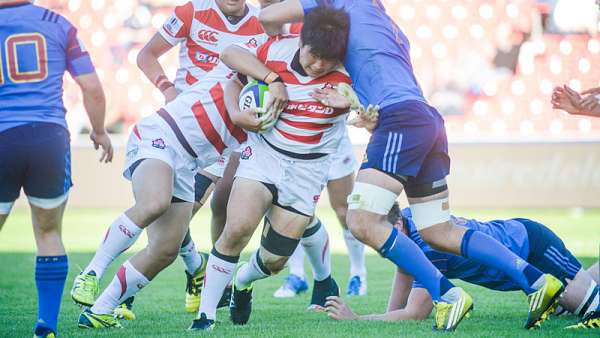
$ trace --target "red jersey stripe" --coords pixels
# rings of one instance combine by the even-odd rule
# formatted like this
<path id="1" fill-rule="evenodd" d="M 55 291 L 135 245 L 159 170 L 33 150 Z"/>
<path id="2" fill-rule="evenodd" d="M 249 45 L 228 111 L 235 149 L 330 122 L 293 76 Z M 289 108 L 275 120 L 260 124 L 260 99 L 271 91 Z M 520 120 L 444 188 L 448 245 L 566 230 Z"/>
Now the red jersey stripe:
<path id="1" fill-rule="evenodd" d="M 293 141 L 302 143 L 311 144 L 318 144 L 322 138 L 323 134 L 322 132 L 315 135 L 305 136 L 288 133 L 276 127 L 275 130 L 278 132 L 284 137 Z"/>
<path id="2" fill-rule="evenodd" d="M 175 14 L 183 23 L 183 27 L 177 32 L 175 37 L 179 38 L 188 37 L 192 24 L 193 17 L 194 11 L 193 3 L 191 1 L 181 6 L 177 6 L 175 9 Z M 168 29 L 164 31 L 169 32 Z"/>
<path id="3" fill-rule="evenodd" d="M 321 123 L 308 122 L 294 121 L 287 119 L 283 118 L 279 118 L 279 121 L 281 121 L 293 127 L 302 129 L 311 130 L 322 130 L 327 129 L 333 126 L 333 124 L 331 123 L 325 123 L 321 124 Z"/>
<path id="4" fill-rule="evenodd" d="M 133 129 L 133 132 L 137 138 L 141 140 L 141 136 L 138 129 L 137 125 L 136 124 Z"/>
<path id="5" fill-rule="evenodd" d="M 217 151 L 222 154 L 226 147 L 221 137 L 217 131 L 214 127 L 204 107 L 200 101 L 197 101 L 192 107 L 192 111 L 195 117 L 200 128 L 203 132 L 205 136 Z"/>
<path id="6" fill-rule="evenodd" d="M 225 107 L 224 102 L 224 92 L 222 87 L 220 83 L 216 83 L 209 91 L 211 97 L 216 106 L 219 113 L 231 135 L 240 143 L 245 142 L 247 138 L 247 134 L 240 128 L 233 123 Z"/>
<path id="7" fill-rule="evenodd" d="M 186 73 L 186 75 L 185 80 L 188 85 L 191 85 L 197 82 L 199 80 L 193 76 L 188 70 Z"/>
<path id="8" fill-rule="evenodd" d="M 195 19 L 212 28 L 220 32 L 246 36 L 254 35 L 258 35 L 264 33 L 264 31 L 258 20 L 257 16 L 253 16 L 241 25 L 236 31 L 232 31 L 228 28 L 219 14 L 212 8 L 204 10 L 196 11 L 194 15 Z"/>
<path id="9" fill-rule="evenodd" d="M 298 85 L 314 85 L 330 83 L 344 83 L 351 84 L 351 80 L 349 76 L 339 71 L 334 71 L 326 75 L 312 80 L 306 83 L 302 83 L 294 74 L 288 70 L 288 64 L 283 61 L 278 61 L 268 60 L 266 63 L 267 67 L 273 71 L 279 74 L 285 84 Z"/>

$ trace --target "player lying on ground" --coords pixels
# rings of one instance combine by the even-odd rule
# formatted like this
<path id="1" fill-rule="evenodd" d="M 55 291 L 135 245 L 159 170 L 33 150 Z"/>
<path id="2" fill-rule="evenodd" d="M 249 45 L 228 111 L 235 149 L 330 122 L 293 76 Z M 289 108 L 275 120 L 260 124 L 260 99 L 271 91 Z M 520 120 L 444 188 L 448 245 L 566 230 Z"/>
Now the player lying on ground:
<path id="1" fill-rule="evenodd" d="M 556 299 L 562 288 L 560 281 L 528 264 L 516 265 L 517 256 L 493 238 L 480 231 L 465 232 L 465 228 L 454 226 L 450 220 L 449 193 L 445 178 L 449 174 L 450 162 L 443 118 L 434 108 L 428 105 L 412 69 L 409 50 L 410 43 L 402 31 L 386 13 L 381 1 L 330 0 L 286 0 L 261 11 L 259 18 L 268 33 L 278 33 L 287 22 L 301 21 L 305 14 L 322 5 L 345 9 L 349 14 L 351 27 L 345 66 L 353 81 L 355 89 L 363 105 L 374 104 L 379 105 L 379 123 L 372 135 L 352 193 L 349 198 L 348 225 L 354 236 L 380 253 L 403 270 L 415 276 L 426 284 L 436 304 L 436 329 L 453 330 L 473 305 L 471 297 L 442 278 L 415 244 L 401 233 L 387 226 L 386 216 L 401 192 L 405 190 L 415 223 L 424 240 L 437 249 L 459 255 L 465 255 L 491 267 L 505 271 L 526 291 L 531 304 L 525 328 L 539 327 L 556 304 Z M 276 103 L 287 98 L 285 87 L 275 87 L 271 94 Z"/>
<path id="2" fill-rule="evenodd" d="M 194 176 L 199 168 L 215 163 L 227 148 L 237 149 L 247 138 L 246 132 L 234 125 L 225 109 L 223 101 L 223 79 L 233 76 L 227 66 L 221 63 L 205 76 L 204 80 L 193 85 L 159 111 L 143 119 L 134 127 L 127 144 L 124 176 L 132 182 L 135 204 L 116 219 L 109 228 L 99 249 L 104 257 L 108 257 L 108 264 L 136 241 L 143 229 L 147 229 L 148 245 L 124 263 L 112 281 L 96 301 L 89 296 L 91 308 L 80 314 L 79 327 L 86 328 L 120 327 L 119 322 L 113 316 L 114 309 L 121 303 L 139 291 L 176 258 L 188 227 L 194 201 Z M 78 278 L 74 284 L 72 294 L 94 295 L 88 290 L 97 287 L 97 281 L 90 285 Z M 243 44 L 244 48 L 256 48 L 255 44 Z M 260 128 L 263 121 L 259 120 L 256 125 Z"/>
<path id="3" fill-rule="evenodd" d="M 331 89 L 342 83 L 350 84 L 350 80 L 341 66 L 345 53 L 348 28 L 347 16 L 344 12 L 324 8 L 307 16 L 300 36 L 284 36 L 272 39 L 257 49 L 255 56 L 236 46 L 227 47 L 221 60 L 240 73 L 271 82 L 286 83 L 292 96 L 287 105 L 270 110 L 265 114 L 272 114 L 272 128 L 258 129 L 256 110 L 239 111 L 238 100 L 245 76 L 230 81 L 225 92 L 226 106 L 236 124 L 248 130 L 260 132 L 251 133 L 243 149 L 228 205 L 227 223 L 210 256 L 206 276 L 209 283 L 202 289 L 199 313 L 190 330 L 212 330 L 215 324 L 217 303 L 225 287 L 232 279 L 241 252 L 264 216 L 265 220 L 260 249 L 252 255 L 250 261 L 239 266 L 233 280 L 233 292 L 230 308 L 231 321 L 235 324 L 246 325 L 251 313 L 253 282 L 281 271 L 302 238 L 315 269 L 315 281 L 311 303 L 324 306 L 326 296 L 339 294 L 338 287 L 332 278 L 328 249 L 328 234 L 315 217 L 311 223 L 319 196 L 327 181 L 332 153 L 336 151 L 345 131 L 345 118 L 351 102 L 340 95 L 341 101 L 335 108 L 326 107 L 312 97 L 314 90 Z M 279 65 L 278 74 L 267 71 L 264 63 Z M 273 114 L 284 108 L 279 118 Z"/>
<path id="4" fill-rule="evenodd" d="M 581 324 L 573 327 L 600 327 L 598 272 L 598 262 L 586 270 L 565 246 L 562 240 L 544 225 L 528 219 L 518 218 L 485 222 L 453 216 L 453 222 L 469 229 L 476 229 L 484 232 L 500 241 L 509 249 L 524 260 L 561 280 L 567 286 L 559 299 L 560 306 L 566 310 L 579 316 L 582 320 Z M 507 274 L 480 264 L 473 260 L 435 250 L 428 246 L 421 238 L 415 227 L 409 208 L 401 212 L 396 204 L 389 214 L 389 221 L 406 234 L 424 251 L 426 255 L 448 278 L 461 280 L 490 289 L 500 291 L 522 290 Z M 386 321 L 407 320 L 425 320 L 432 311 L 431 296 L 423 286 L 411 276 L 397 269 L 386 314 L 356 315 L 340 297 L 329 297 L 327 304 L 327 311 L 330 317 L 337 320 L 382 320 Z"/>
<path id="5" fill-rule="evenodd" d="M 190 1 L 184 5 L 176 7 L 172 15 L 138 55 L 138 66 L 165 96 L 166 103 L 173 101 L 177 95 L 200 81 L 209 83 L 207 89 L 203 94 L 205 100 L 222 100 L 219 91 L 207 90 L 218 81 L 225 81 L 230 72 L 224 71 L 213 73 L 218 64 L 220 52 L 227 46 L 236 43 L 245 43 L 256 46 L 267 39 L 257 19 L 258 9 L 247 4 L 242 0 L 231 1 L 217 0 Z M 99 282 L 108 266 L 121 252 L 112 250 L 110 243 L 113 237 L 109 236 L 103 242 L 92 260 L 76 280 L 72 293 L 74 301 L 83 305 L 92 305 L 97 296 Z M 179 254 L 185 263 L 187 280 L 185 302 L 187 311 L 196 312 L 199 305 L 199 291 L 202 285 L 208 254 L 201 254 L 197 252 L 188 230 L 180 248 Z M 213 184 L 222 175 L 225 168 L 225 161 L 222 156 L 215 164 L 195 175 L 194 190 L 194 213 L 198 210 L 210 194 Z M 168 81 L 160 64 L 157 59 L 177 44 L 180 44 L 180 64 L 174 84 Z M 128 319 L 136 318 L 131 310 L 132 299 L 127 299 L 123 307 L 119 307 L 116 312 L 121 317 Z M 207 29 L 218 31 L 219 38 L 217 43 L 200 35 Z M 197 58 L 198 53 L 205 53 L 205 57 Z M 219 236 L 213 232 L 213 242 Z M 220 222 L 219 218 L 213 217 L 213 222 Z M 261 5 L 267 5 L 269 1 L 262 1 Z"/>
<path id="6" fill-rule="evenodd" d="M 257 20 L 258 9 L 242 0 L 229 1 L 221 0 L 202 0 L 188 2 L 175 8 L 174 12 L 158 32 L 139 53 L 137 60 L 138 66 L 164 95 L 167 103 L 171 101 L 181 92 L 198 81 L 203 81 L 206 74 L 214 69 L 219 61 L 219 55 L 225 47 L 235 43 L 253 43 L 259 45 L 266 41 L 266 35 Z M 200 209 L 214 188 L 215 192 L 211 204 L 211 237 L 214 244 L 225 224 L 226 203 L 239 156 L 235 148 L 233 154 L 224 155 L 214 164 L 199 171 L 195 178 L 195 201 L 193 215 Z M 198 253 L 188 230 L 181 247 L 180 254 L 186 266 L 186 288 L 185 307 L 187 312 L 197 312 L 200 300 L 199 295 L 203 282 L 205 268 L 208 255 Z M 179 59 L 180 65 L 173 84 L 169 82 L 159 61 L 159 57 L 179 44 Z M 231 156 L 233 169 L 228 169 L 229 175 L 223 176 Z M 270 0 L 262 0 L 258 2 L 263 7 L 270 4 Z M 228 306 L 228 299 L 220 305 Z"/>
<path id="7" fill-rule="evenodd" d="M 600 87 L 587 89 L 580 93 L 579 93 L 572 89 L 568 85 L 564 85 L 561 87 L 556 87 L 553 92 L 551 101 L 554 109 L 560 109 L 566 111 L 570 114 L 577 115 L 581 115 L 593 117 L 600 117 Z"/>
<path id="8" fill-rule="evenodd" d="M 37 248 L 35 270 L 35 282 L 38 295 L 38 317 L 34 330 L 34 337 L 55 337 L 57 333 L 57 324 L 63 290 L 68 270 L 68 261 L 61 237 L 62 220 L 71 186 L 70 141 L 62 98 L 64 72 L 68 71 L 82 91 L 84 106 L 89 117 L 92 131 L 90 137 L 96 149 L 102 147 L 101 162 L 111 162 L 113 157 L 113 148 L 104 127 L 105 107 L 104 92 L 89 55 L 77 37 L 77 29 L 62 16 L 48 9 L 30 4 L 33 1 L 12 1 L 0 0 L 0 94 L 0 201 L 0 228 L 1 230 L 22 187 L 27 197 L 31 208 L 33 230 Z"/>

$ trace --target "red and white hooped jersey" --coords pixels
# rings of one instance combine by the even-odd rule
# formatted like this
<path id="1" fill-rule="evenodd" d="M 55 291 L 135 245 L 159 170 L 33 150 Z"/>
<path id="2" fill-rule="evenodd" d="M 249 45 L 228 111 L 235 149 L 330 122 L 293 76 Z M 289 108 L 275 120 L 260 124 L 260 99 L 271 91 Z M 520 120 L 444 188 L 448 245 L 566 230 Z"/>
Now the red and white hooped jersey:
<path id="1" fill-rule="evenodd" d="M 170 127 L 176 133 L 180 132 L 182 137 L 198 157 L 199 166 L 204 167 L 213 163 L 220 156 L 236 149 L 248 139 L 245 131 L 234 124 L 225 108 L 224 99 L 224 90 L 226 83 L 234 77 L 235 73 L 223 63 L 219 63 L 213 70 L 209 72 L 199 81 L 188 87 L 163 108 L 170 117 L 177 128 Z M 251 53 L 255 53 L 257 46 L 253 45 L 243 44 L 238 46 L 248 49 Z"/>
<path id="2" fill-rule="evenodd" d="M 349 110 L 333 109 L 322 104 L 309 95 L 316 89 L 325 88 L 335 88 L 340 83 L 352 84 L 348 74 L 342 66 L 330 73 L 318 78 L 306 77 L 291 68 L 292 62 L 299 49 L 300 38 L 295 34 L 271 39 L 256 50 L 256 56 L 271 69 L 279 74 L 287 87 L 289 99 L 288 104 L 275 125 L 269 132 L 262 134 L 267 141 L 277 147 L 298 154 L 321 153 L 333 153 L 337 150 L 338 145 L 346 130 L 345 121 Z"/>
<path id="3" fill-rule="evenodd" d="M 161 28 L 159 32 L 163 38 L 173 45 L 180 44 L 179 58 L 180 64 L 174 83 L 177 90 L 181 91 L 200 80 L 218 65 L 220 55 L 225 48 L 233 44 L 245 44 L 257 46 L 265 42 L 268 38 L 258 20 L 259 9 L 248 4 L 249 11 L 237 24 L 231 24 L 219 8 L 214 0 L 192 0 L 181 6 L 177 6 L 174 11 Z"/>

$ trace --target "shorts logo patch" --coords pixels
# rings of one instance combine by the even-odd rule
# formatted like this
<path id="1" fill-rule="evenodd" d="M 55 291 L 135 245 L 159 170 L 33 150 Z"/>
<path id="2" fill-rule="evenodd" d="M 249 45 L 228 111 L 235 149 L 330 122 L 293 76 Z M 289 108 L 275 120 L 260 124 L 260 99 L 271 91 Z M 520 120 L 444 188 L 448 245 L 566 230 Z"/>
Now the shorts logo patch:
<path id="1" fill-rule="evenodd" d="M 343 161 L 343 165 L 344 163 L 345 165 L 350 163 L 351 159 L 349 156 L 346 156 Z"/>
<path id="2" fill-rule="evenodd" d="M 320 195 L 314 195 L 313 198 L 313 202 L 316 203 L 319 201 L 320 197 Z"/>
<path id="3" fill-rule="evenodd" d="M 163 139 L 161 138 L 156 139 L 152 140 L 152 147 L 159 149 L 165 149 L 166 145 Z"/>
<path id="4" fill-rule="evenodd" d="M 248 160 L 252 155 L 252 148 L 249 146 L 247 146 L 241 153 L 240 158 L 243 160 Z"/>

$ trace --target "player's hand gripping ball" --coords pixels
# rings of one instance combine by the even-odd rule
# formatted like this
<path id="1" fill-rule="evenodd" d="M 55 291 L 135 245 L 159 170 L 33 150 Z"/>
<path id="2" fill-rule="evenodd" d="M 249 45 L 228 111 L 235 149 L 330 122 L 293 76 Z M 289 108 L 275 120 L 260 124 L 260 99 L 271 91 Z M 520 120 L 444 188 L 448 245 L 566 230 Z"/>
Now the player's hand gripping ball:
<path id="1" fill-rule="evenodd" d="M 239 98 L 239 107 L 241 111 L 251 109 L 255 111 L 257 116 L 261 121 L 261 126 L 259 132 L 262 133 L 271 129 L 275 124 L 277 120 L 277 116 L 271 112 L 268 112 L 264 109 L 270 105 L 270 98 L 267 84 L 261 81 L 255 80 L 251 80 L 242 89 Z"/>

